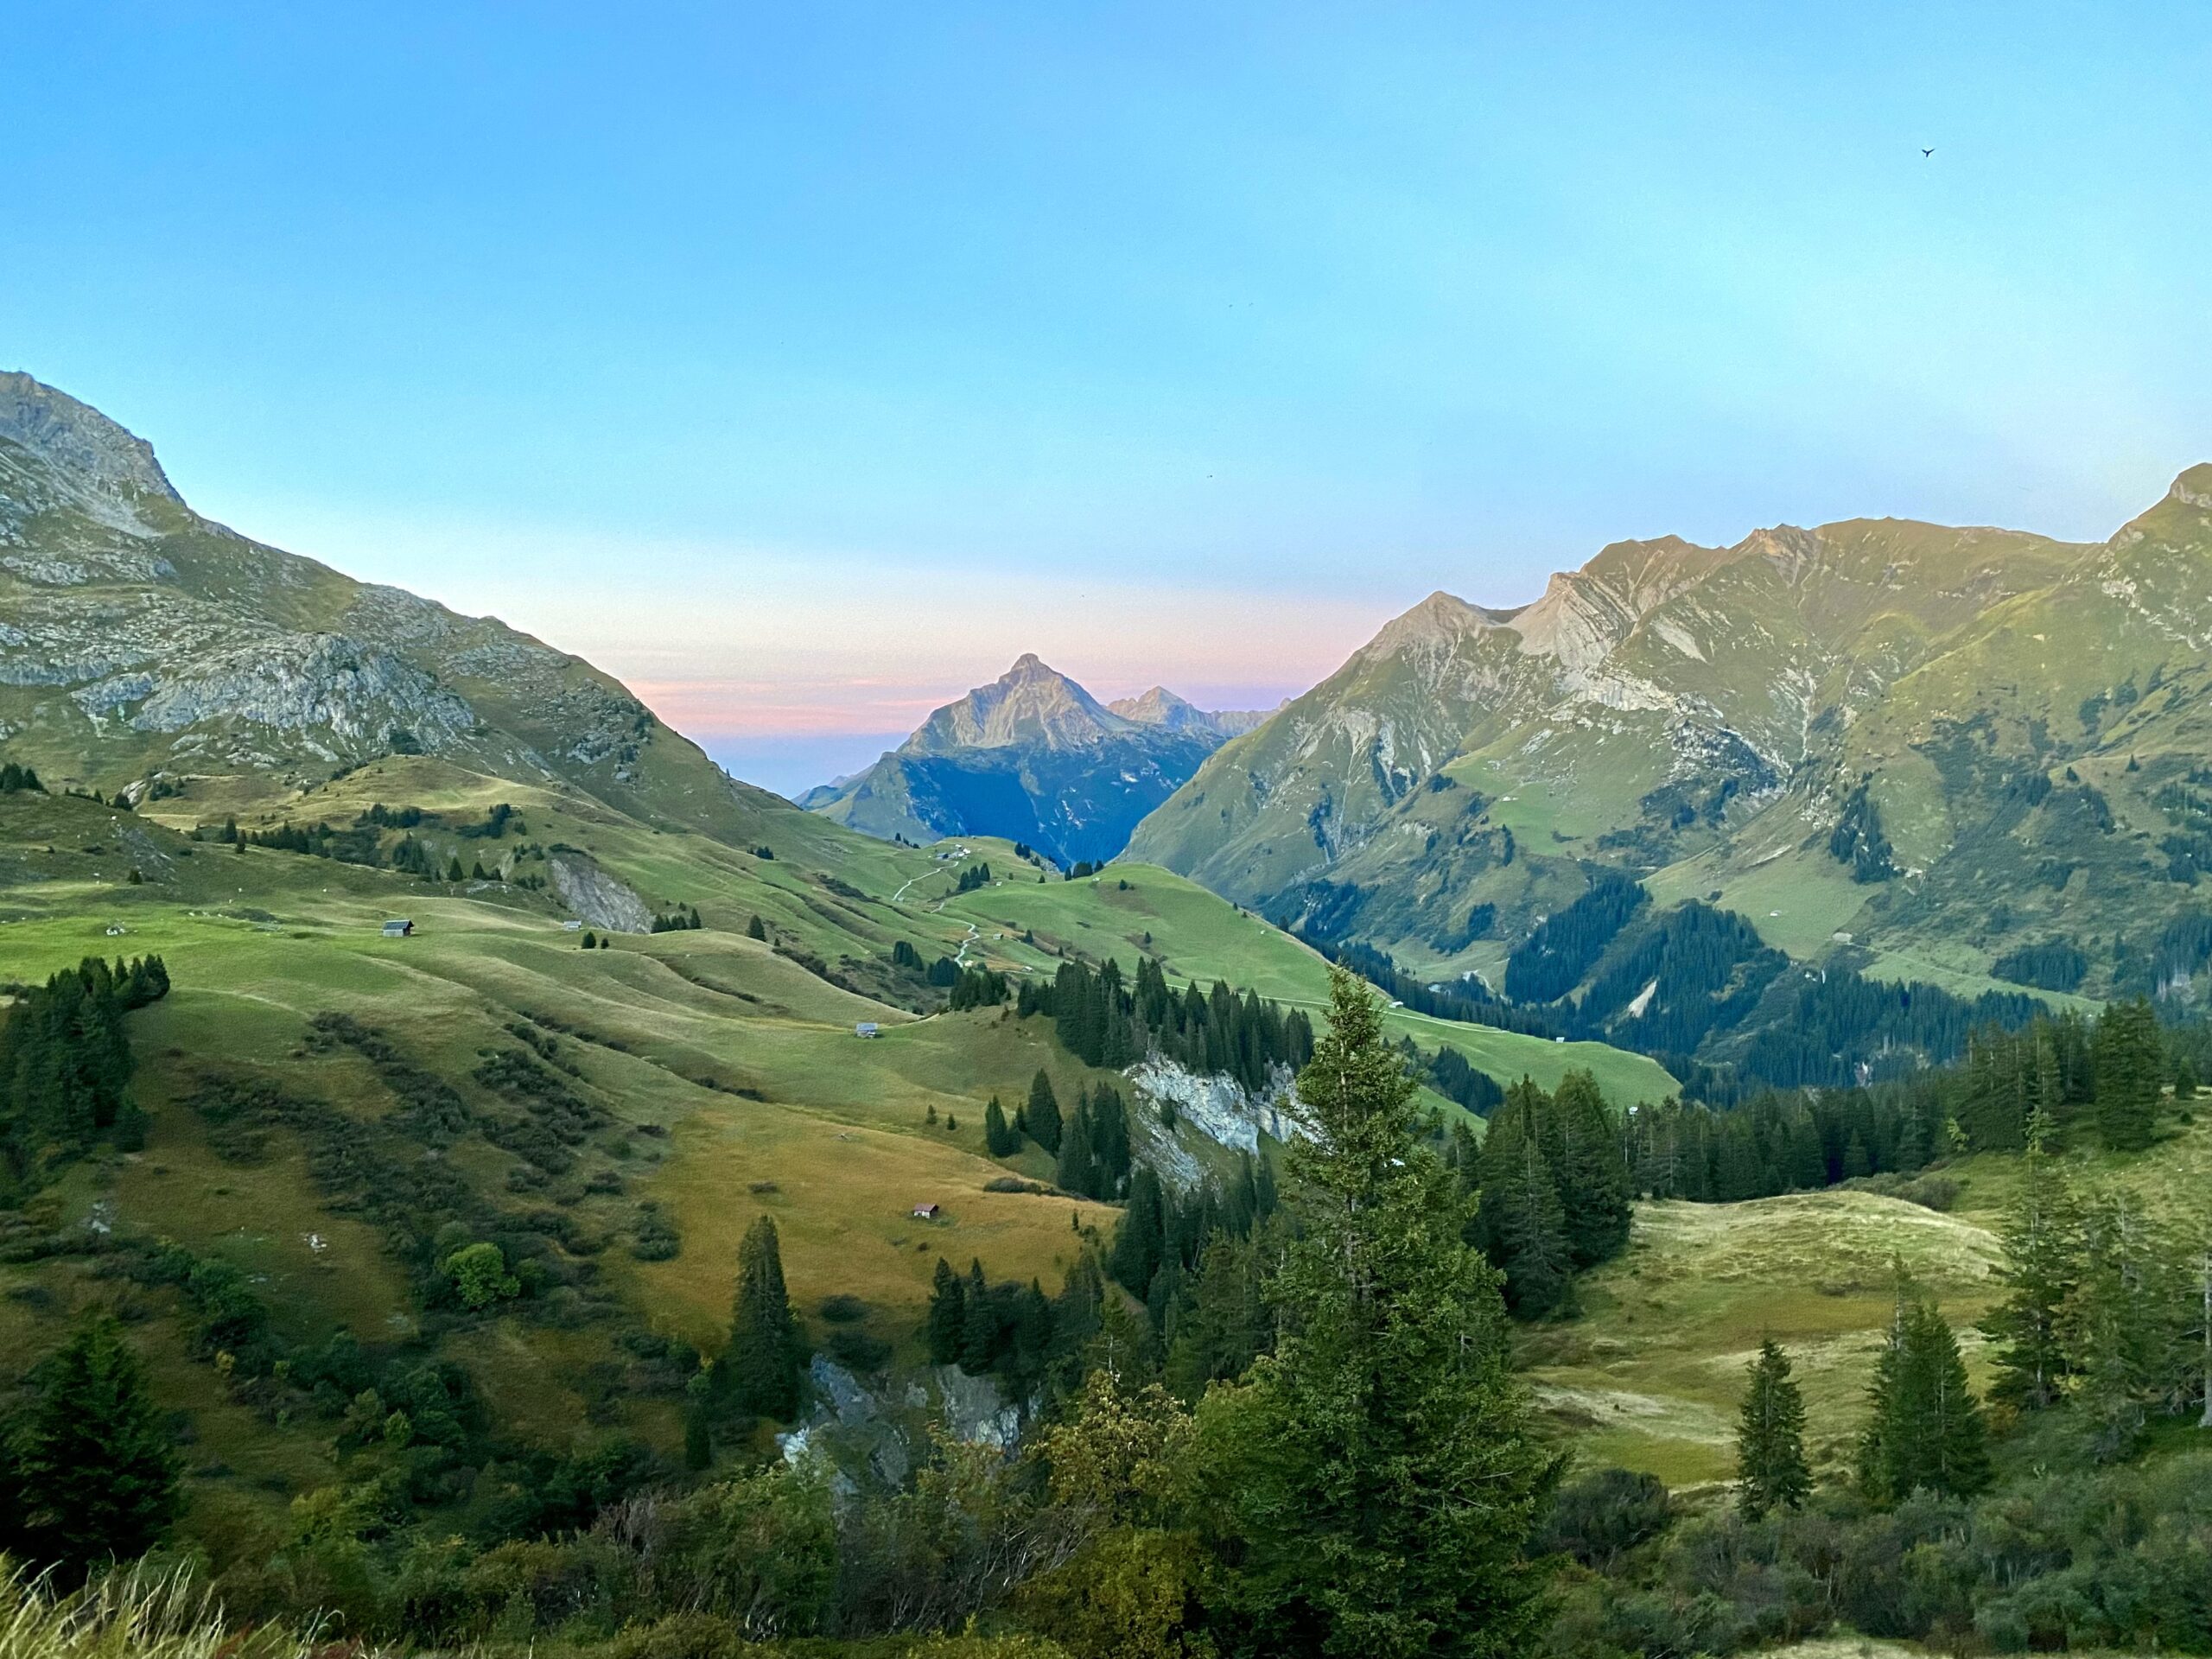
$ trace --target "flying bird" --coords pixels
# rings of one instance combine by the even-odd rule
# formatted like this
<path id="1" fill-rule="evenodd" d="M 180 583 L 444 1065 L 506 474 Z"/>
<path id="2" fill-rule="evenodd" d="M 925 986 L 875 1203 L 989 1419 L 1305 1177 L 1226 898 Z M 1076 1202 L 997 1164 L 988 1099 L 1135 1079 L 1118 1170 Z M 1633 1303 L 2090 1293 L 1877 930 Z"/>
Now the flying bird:
<path id="1" fill-rule="evenodd" d="M 1924 158 L 1931 158 L 1934 152 L 1933 148 L 1923 148 L 1923 152 Z"/>

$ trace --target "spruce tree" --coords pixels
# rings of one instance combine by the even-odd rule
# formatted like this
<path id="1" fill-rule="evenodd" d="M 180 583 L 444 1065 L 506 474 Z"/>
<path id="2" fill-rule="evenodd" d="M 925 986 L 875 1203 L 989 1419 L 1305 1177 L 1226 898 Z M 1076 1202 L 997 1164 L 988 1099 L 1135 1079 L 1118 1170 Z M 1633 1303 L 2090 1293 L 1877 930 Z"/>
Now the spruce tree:
<path id="1" fill-rule="evenodd" d="M 1933 1305 L 1900 1280 L 1889 1331 L 1869 1393 L 1869 1417 L 1859 1446 L 1859 1472 L 1861 1489 L 1875 1503 L 1892 1505 L 1918 1489 L 1953 1497 L 1971 1497 L 1988 1485 L 1991 1473 L 1980 1407 L 1972 1393 L 1954 1333 Z"/>
<path id="2" fill-rule="evenodd" d="M 1466 1208 L 1449 1173 L 1425 1144 L 1415 1085 L 1382 1033 L 1381 1005 L 1351 974 L 1333 969 L 1329 1028 L 1298 1081 L 1298 1098 L 1315 1135 L 1290 1147 L 1300 1227 L 1284 1244 L 1271 1293 L 1285 1331 L 1275 1356 L 1256 1362 L 1245 1388 L 1211 1391 L 1200 1408 L 1200 1441 L 1215 1450 L 1205 1482 L 1235 1543 L 1224 1585 L 1224 1611 L 1250 1650 L 1279 1656 L 1516 1656 L 1529 1652 L 1542 1624 L 1541 1576 L 1526 1560 L 1528 1540 L 1550 1487 L 1553 1459 L 1536 1438 L 1526 1395 L 1512 1375 L 1498 1276 L 1462 1238 Z"/>
<path id="3" fill-rule="evenodd" d="M 998 1335 L 997 1313 L 978 1258 L 971 1262 L 964 1291 L 964 1317 L 958 1361 L 963 1370 L 977 1375 L 989 1369 L 995 1357 Z"/>
<path id="4" fill-rule="evenodd" d="M 1040 1068 L 1033 1079 L 1026 1109 L 1029 1134 L 1045 1151 L 1057 1156 L 1061 1149 L 1063 1136 L 1062 1119 L 1053 1087 L 1047 1074 Z"/>
<path id="5" fill-rule="evenodd" d="M 728 1354 L 716 1376 L 726 1376 L 732 1400 L 741 1409 L 780 1421 L 795 1415 L 798 1402 L 803 1342 L 791 1307 L 781 1264 L 778 1233 L 772 1217 L 763 1216 L 750 1228 L 741 1243 L 738 1281 Z"/>
<path id="6" fill-rule="evenodd" d="M 2069 1371 L 2069 1316 L 2076 1299 L 2082 1268 L 2082 1216 L 2063 1164 L 2048 1149 L 2046 1122 L 2040 1108 L 2031 1121 L 2018 1185 L 1999 1226 L 2008 1294 L 1985 1319 L 1980 1327 L 1993 1344 L 1997 1372 L 1991 1395 L 2028 1410 L 2042 1410 L 2059 1402 Z"/>
<path id="7" fill-rule="evenodd" d="M 1080 1100 L 1071 1131 L 1063 1135 L 1056 1167 L 1055 1182 L 1062 1190 L 1088 1197 L 1099 1197 L 1099 1180 L 1093 1154 L 1088 1105 Z"/>
<path id="8" fill-rule="evenodd" d="M 1552 1098 L 1550 1114 L 1557 1126 L 1559 1147 L 1556 1180 L 1571 1259 L 1577 1268 L 1587 1268 L 1616 1256 L 1627 1245 L 1630 1225 L 1629 1176 L 1618 1135 L 1593 1074 L 1580 1069 L 1566 1074 Z"/>
<path id="9" fill-rule="evenodd" d="M 939 1366 L 957 1362 L 966 1321 L 965 1295 L 963 1281 L 941 1255 L 935 1269 L 926 1323 L 926 1336 L 931 1363 Z"/>
<path id="10" fill-rule="evenodd" d="M 2095 1041 L 2095 1114 L 2100 1133 L 2107 1147 L 2115 1150 L 2142 1150 L 2151 1143 L 2164 1077 L 2163 1058 L 2156 1014 L 2146 1000 L 2109 1004 L 2097 1020 Z"/>
<path id="11" fill-rule="evenodd" d="M 1812 1481 L 1803 1445 L 1804 1411 L 1801 1392 L 1792 1377 L 1790 1363 L 1780 1345 L 1769 1338 L 1748 1368 L 1748 1389 L 1740 1412 L 1738 1438 L 1738 1505 L 1745 1516 L 1756 1520 L 1774 1508 L 1800 1508 L 1811 1491 Z"/>
<path id="12" fill-rule="evenodd" d="M 993 1096 L 987 1105 L 984 1125 L 987 1150 L 993 1157 L 1004 1157 L 1011 1155 L 1019 1150 L 1019 1139 L 1007 1123 L 1002 1109 L 997 1097 Z"/>
<path id="13" fill-rule="evenodd" d="M 35 1398 L 14 1439 L 9 1513 L 0 1522 L 22 1554 L 74 1581 L 103 1560 L 140 1555 L 162 1536 L 181 1503 L 176 1461 L 146 1382 L 143 1367 L 112 1319 L 100 1314 L 80 1325 L 63 1347 L 34 1370 Z"/>
<path id="14" fill-rule="evenodd" d="M 1162 1193 L 1157 1175 L 1148 1167 L 1140 1167 L 1132 1180 L 1128 1204 L 1117 1230 L 1109 1260 L 1109 1271 L 1116 1280 L 1140 1299 L 1146 1296 L 1160 1266 L 1162 1255 Z"/>
<path id="15" fill-rule="evenodd" d="M 1573 1260 L 1561 1203 L 1538 1141 L 1535 1119 L 1544 1105 L 1542 1094 L 1524 1079 L 1493 1116 L 1483 1151 L 1479 1219 L 1491 1260 L 1504 1274 L 1504 1299 L 1518 1316 L 1533 1319 L 1571 1305 Z"/>
<path id="16" fill-rule="evenodd" d="M 2179 1299 L 2168 1293 L 2168 1253 L 2133 1193 L 2115 1189 L 2091 1208 L 2084 1230 L 2088 1246 L 2073 1306 L 2075 1406 L 2089 1428 L 2091 1451 L 2101 1461 L 2116 1460 L 2133 1452 L 2170 1370 L 2171 1313 Z"/>
<path id="17" fill-rule="evenodd" d="M 747 936 L 753 940 L 766 942 L 767 938 L 767 931 L 761 917 L 756 913 L 750 917 L 746 931 Z"/>

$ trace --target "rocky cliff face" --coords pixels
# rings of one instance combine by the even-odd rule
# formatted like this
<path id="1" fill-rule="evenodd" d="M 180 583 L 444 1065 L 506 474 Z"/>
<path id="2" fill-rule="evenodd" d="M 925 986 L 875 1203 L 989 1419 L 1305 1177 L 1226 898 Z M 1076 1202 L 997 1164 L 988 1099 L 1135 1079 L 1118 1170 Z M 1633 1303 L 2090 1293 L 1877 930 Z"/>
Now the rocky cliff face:
<path id="1" fill-rule="evenodd" d="M 277 794 L 388 753 L 436 753 L 504 777 L 567 779 L 626 810 L 743 838 L 791 809 L 762 792 L 730 782 L 694 747 L 665 728 L 623 687 L 575 658 L 487 619 L 466 618 L 403 590 L 358 583 L 316 563 L 251 541 L 190 511 L 145 442 L 92 408 L 22 374 L 0 374 L 0 744 L 57 783 L 190 797 L 197 780 L 220 779 L 226 800 Z"/>

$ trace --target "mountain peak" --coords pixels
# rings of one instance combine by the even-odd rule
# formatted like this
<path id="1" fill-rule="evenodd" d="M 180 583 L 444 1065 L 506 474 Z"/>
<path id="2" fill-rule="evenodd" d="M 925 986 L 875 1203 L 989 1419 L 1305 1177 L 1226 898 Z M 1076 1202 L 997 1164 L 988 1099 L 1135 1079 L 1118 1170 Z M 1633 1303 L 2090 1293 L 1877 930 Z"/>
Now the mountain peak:
<path id="1" fill-rule="evenodd" d="M 1119 699 L 1107 705 L 1111 712 L 1144 725 L 1171 726 L 1186 723 L 1193 717 L 1204 719 L 1205 712 L 1163 686 L 1155 684 L 1135 697 Z"/>
<path id="2" fill-rule="evenodd" d="M 149 496 L 181 505 L 181 499 L 163 472 L 150 445 L 95 409 L 22 372 L 0 372 L 0 441 L 16 446 L 45 464 L 58 482 L 79 497 L 123 502 Z"/>
<path id="3" fill-rule="evenodd" d="M 1440 588 L 1382 626 L 1362 653 L 1386 657 L 1412 649 L 1448 646 L 1470 632 L 1502 624 L 1515 613 L 1509 611 L 1493 611 L 1478 607 Z"/>
<path id="4" fill-rule="evenodd" d="M 1078 683 L 1047 665 L 1033 652 L 1024 652 L 1004 675 L 990 684 L 974 688 L 962 699 L 938 709 L 901 747 L 906 753 L 941 753 L 954 750 L 1039 743 L 1054 750 L 1085 745 L 1133 729 L 1133 723 L 1103 708 Z"/>

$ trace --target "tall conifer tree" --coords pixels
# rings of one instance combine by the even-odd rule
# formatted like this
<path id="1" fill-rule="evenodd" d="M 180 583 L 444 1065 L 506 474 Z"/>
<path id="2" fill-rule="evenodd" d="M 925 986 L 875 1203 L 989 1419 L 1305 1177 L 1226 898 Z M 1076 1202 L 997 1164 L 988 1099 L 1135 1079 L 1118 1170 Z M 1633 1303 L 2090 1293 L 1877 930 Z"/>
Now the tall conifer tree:
<path id="1" fill-rule="evenodd" d="M 1044 1150 L 1057 1156 L 1062 1148 L 1063 1121 L 1052 1084 L 1046 1071 L 1039 1068 L 1032 1082 L 1026 1110 L 1028 1132 Z"/>
<path id="2" fill-rule="evenodd" d="M 1999 1227 L 2009 1294 L 1985 1319 L 1981 1328 L 1994 1344 L 1998 1372 L 1992 1395 L 2032 1411 L 2057 1404 L 2069 1371 L 2069 1323 L 2082 1269 L 2082 1216 L 2063 1164 L 2047 1147 L 2047 1120 L 2040 1109 L 2031 1119 L 2018 1185 Z"/>
<path id="3" fill-rule="evenodd" d="M 1756 1520 L 1775 1508 L 1800 1508 L 1813 1485 L 1803 1446 L 1804 1410 L 1801 1393 L 1792 1376 L 1790 1363 L 1781 1347 L 1769 1338 L 1748 1369 L 1747 1392 L 1740 1412 L 1738 1438 L 1738 1505 L 1745 1516 Z"/>
<path id="4" fill-rule="evenodd" d="M 1535 1438 L 1526 1396 L 1512 1376 L 1497 1276 L 1462 1239 L 1465 1206 L 1449 1173 L 1425 1144 L 1414 1083 L 1383 1035 L 1378 1001 L 1342 969 L 1332 970 L 1329 1029 L 1299 1080 L 1298 1098 L 1316 1135 L 1290 1148 L 1301 1228 L 1286 1244 L 1272 1293 L 1286 1332 L 1275 1356 L 1258 1361 L 1245 1389 L 1211 1392 L 1200 1409 L 1201 1433 L 1217 1450 L 1210 1485 L 1236 1546 L 1226 1597 L 1251 1649 L 1287 1658 L 1354 1654 L 1390 1659 L 1447 1654 L 1474 1659 L 1528 1652 L 1541 1624 L 1541 1579 L 1526 1560 L 1526 1544 L 1550 1484 L 1553 1460 Z"/>
<path id="5" fill-rule="evenodd" d="M 790 1304 L 780 1258 L 779 1236 L 772 1217 L 763 1216 L 749 1229 L 741 1243 L 738 1279 L 729 1351 L 716 1376 L 726 1378 L 734 1402 L 742 1410 L 785 1421 L 797 1414 L 803 1344 Z"/>
<path id="6" fill-rule="evenodd" d="M 180 1508 L 177 1462 L 147 1386 L 143 1366 L 113 1319 L 103 1315 L 86 1321 L 34 1373 L 36 1395 L 16 1437 L 6 1484 L 13 1489 L 0 1526 L 19 1552 L 73 1581 L 102 1561 L 139 1555 L 160 1538 Z"/>
<path id="7" fill-rule="evenodd" d="M 2139 1150 L 2150 1145 L 2164 1077 L 2162 1050 L 2156 1015 L 2147 1000 L 2109 1004 L 2098 1020 L 2095 1039 L 2095 1114 L 2100 1133 L 2107 1147 L 2116 1150 Z"/>

